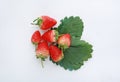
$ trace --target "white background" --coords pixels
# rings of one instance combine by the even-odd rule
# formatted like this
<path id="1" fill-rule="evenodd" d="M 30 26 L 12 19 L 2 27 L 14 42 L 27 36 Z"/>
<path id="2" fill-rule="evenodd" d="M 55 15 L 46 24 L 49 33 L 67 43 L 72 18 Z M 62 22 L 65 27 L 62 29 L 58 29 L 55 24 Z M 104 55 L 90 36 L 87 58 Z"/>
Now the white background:
<path id="1" fill-rule="evenodd" d="M 120 82 L 120 1 L 118 0 L 0 0 L 0 82 Z M 44 68 L 41 67 L 41 65 L 40 60 L 37 60 L 35 56 L 34 47 L 31 43 L 30 39 L 33 32 L 39 28 L 33 26 L 29 24 L 33 21 L 32 20 L 41 15 L 46 15 L 50 16 L 54 18 L 58 21 L 66 16 L 79 16 L 83 19 L 84 23 L 84 30 L 83 34 L 82 39 L 86 40 L 92 44 L 93 44 L 93 50 L 94 48 L 93 56 L 89 61 L 85 62 L 84 66 L 81 67 L 81 69 L 72 72 L 64 69 L 52 63 L 48 60 L 47 59 L 44 63 Z"/>

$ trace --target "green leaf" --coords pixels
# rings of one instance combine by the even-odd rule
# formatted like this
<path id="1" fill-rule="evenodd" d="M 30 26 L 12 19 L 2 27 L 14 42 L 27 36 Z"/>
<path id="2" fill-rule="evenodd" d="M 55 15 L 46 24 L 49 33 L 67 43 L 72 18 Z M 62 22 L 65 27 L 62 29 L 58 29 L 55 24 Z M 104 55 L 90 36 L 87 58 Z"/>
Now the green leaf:
<path id="1" fill-rule="evenodd" d="M 68 33 L 72 36 L 79 37 L 80 39 L 82 34 L 83 28 L 83 23 L 79 16 L 73 17 L 72 15 L 71 17 L 67 18 L 69 17 L 65 17 L 62 21 L 61 19 L 61 23 L 58 27 L 58 30 L 60 34 L 63 34 Z"/>
<path id="2" fill-rule="evenodd" d="M 91 54 L 93 50 L 92 49 L 92 45 L 91 45 L 88 43 L 82 40 L 81 39 L 80 44 L 79 46 L 72 46 L 64 51 L 64 56 L 63 60 L 62 60 L 59 62 L 55 64 L 59 65 L 65 69 L 72 70 L 76 70 L 80 68 L 84 63 L 84 61 L 86 61 L 93 56 L 91 55 L 93 54 Z"/>
<path id="3" fill-rule="evenodd" d="M 59 25 L 57 31 L 58 29 L 59 34 L 64 34 L 69 33 L 71 36 L 71 43 L 70 47 L 63 52 L 64 53 L 64 57 L 61 61 L 56 63 L 57 62 L 53 62 L 51 59 L 52 62 L 57 64 L 58 65 L 59 65 L 65 69 L 72 70 L 76 70 L 80 68 L 84 63 L 86 61 L 93 56 L 91 55 L 93 54 L 91 54 L 93 50 L 92 49 L 92 45 L 87 42 L 86 42 L 82 40 L 80 40 L 82 35 L 84 25 L 83 27 L 83 23 L 81 19 L 79 18 L 81 17 L 75 16 L 77 17 L 70 16 L 72 17 L 65 17 L 62 21 L 61 19 L 61 24 Z"/>
<path id="4" fill-rule="evenodd" d="M 82 43 L 80 43 L 80 38 L 79 37 L 71 36 L 71 46 L 78 46 Z"/>

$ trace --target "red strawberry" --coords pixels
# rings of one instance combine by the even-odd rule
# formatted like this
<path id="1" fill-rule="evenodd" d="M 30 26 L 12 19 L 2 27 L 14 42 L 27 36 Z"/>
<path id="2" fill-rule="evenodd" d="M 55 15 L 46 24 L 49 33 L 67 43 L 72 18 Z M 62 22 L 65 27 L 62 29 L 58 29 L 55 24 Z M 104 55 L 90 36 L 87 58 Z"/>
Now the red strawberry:
<path id="1" fill-rule="evenodd" d="M 57 46 L 51 45 L 49 48 L 50 55 L 51 59 L 55 62 L 58 62 L 63 59 L 64 55 L 62 51 L 63 50 L 60 50 Z"/>
<path id="2" fill-rule="evenodd" d="M 48 16 L 43 16 L 39 17 L 32 22 L 36 22 L 35 26 L 36 25 L 39 25 L 42 30 L 46 30 L 54 26 L 57 22 L 56 20 Z"/>
<path id="3" fill-rule="evenodd" d="M 39 43 L 41 39 L 41 35 L 39 31 L 38 30 L 34 32 L 31 38 L 31 42 L 34 44 L 38 44 Z"/>
<path id="4" fill-rule="evenodd" d="M 45 41 L 52 42 L 56 42 L 58 38 L 58 31 L 54 30 L 49 30 L 43 34 L 42 37 Z"/>
<path id="5" fill-rule="evenodd" d="M 36 57 L 39 58 L 43 59 L 48 57 L 49 55 L 49 49 L 48 45 L 46 41 L 41 41 L 38 45 L 36 49 Z"/>
<path id="6" fill-rule="evenodd" d="M 71 43 L 71 38 L 70 34 L 65 34 L 61 35 L 58 39 L 58 46 L 62 49 L 64 49 L 69 48 L 69 47 Z"/>

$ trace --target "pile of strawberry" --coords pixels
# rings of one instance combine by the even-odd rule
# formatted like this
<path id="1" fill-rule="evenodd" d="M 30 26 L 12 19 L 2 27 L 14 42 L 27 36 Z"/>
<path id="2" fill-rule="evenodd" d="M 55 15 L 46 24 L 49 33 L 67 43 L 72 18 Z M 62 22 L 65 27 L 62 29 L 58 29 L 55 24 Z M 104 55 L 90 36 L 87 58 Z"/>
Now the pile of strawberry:
<path id="1" fill-rule="evenodd" d="M 50 58 L 50 59 L 53 63 L 62 67 L 66 70 L 70 70 L 70 71 L 79 69 L 83 64 L 84 66 L 84 62 L 88 60 L 88 59 L 92 57 L 92 51 L 93 53 L 92 45 L 88 42 L 84 40 L 81 39 L 82 33 L 83 33 L 84 25 L 83 21 L 82 20 L 79 16 L 74 16 L 66 17 L 61 20 L 60 19 L 60 23 L 56 28 L 55 26 L 57 23 L 58 22 L 54 19 L 48 16 L 41 16 L 34 20 L 32 24 L 35 25 L 36 25 L 41 29 L 36 30 L 33 34 L 31 38 L 31 41 L 35 46 L 36 57 L 39 59 L 41 59 L 41 63 L 43 67 L 43 62 L 46 58 Z M 43 30 L 44 33 L 41 33 L 39 32 Z"/>
<path id="2" fill-rule="evenodd" d="M 54 28 L 54 25 L 56 25 L 57 21 L 54 19 L 48 16 L 41 16 L 34 20 L 32 24 L 37 25 L 39 26 L 41 30 L 48 30 L 43 34 L 41 35 L 40 31 L 38 30 L 37 30 L 32 34 L 31 41 L 35 46 L 36 47 L 35 51 L 36 53 L 36 57 L 41 59 L 41 61 L 43 61 L 47 58 L 50 57 L 50 60 L 51 58 L 53 62 L 57 62 L 61 61 L 64 57 L 64 55 L 63 51 L 68 48 L 70 47 L 71 43 L 71 35 L 68 33 L 64 34 L 60 34 L 59 36 L 59 32 L 55 29 L 57 28 Z"/>

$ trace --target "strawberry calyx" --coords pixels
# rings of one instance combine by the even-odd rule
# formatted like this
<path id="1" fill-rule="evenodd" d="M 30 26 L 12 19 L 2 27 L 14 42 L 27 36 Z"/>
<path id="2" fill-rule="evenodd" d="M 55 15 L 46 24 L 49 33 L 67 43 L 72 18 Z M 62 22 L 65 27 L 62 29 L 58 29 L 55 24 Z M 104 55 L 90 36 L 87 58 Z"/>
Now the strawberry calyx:
<path id="1" fill-rule="evenodd" d="M 69 48 L 67 44 L 61 45 L 63 44 L 58 44 L 58 48 L 59 48 L 64 51 L 65 49 Z"/>
<path id="2" fill-rule="evenodd" d="M 37 46 L 38 44 L 38 42 L 33 42 L 32 41 L 33 45 Z"/>
<path id="3" fill-rule="evenodd" d="M 34 44 L 32 45 L 37 45 L 39 43 L 35 42 L 31 42 Z"/>
<path id="4" fill-rule="evenodd" d="M 37 55 L 36 56 L 37 60 L 39 58 L 41 58 L 44 62 L 47 57 L 48 56 L 44 56 L 41 54 Z"/>

